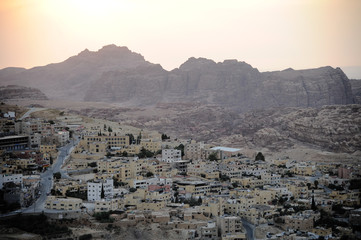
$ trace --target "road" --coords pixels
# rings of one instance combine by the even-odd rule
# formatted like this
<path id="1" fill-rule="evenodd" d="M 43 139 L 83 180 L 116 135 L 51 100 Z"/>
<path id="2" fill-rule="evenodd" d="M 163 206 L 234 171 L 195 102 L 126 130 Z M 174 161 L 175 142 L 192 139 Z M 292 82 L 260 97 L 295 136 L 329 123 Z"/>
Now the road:
<path id="1" fill-rule="evenodd" d="M 63 166 L 64 160 L 70 155 L 72 148 L 77 144 L 77 140 L 76 142 L 71 141 L 70 143 L 63 147 L 59 148 L 59 152 L 57 160 L 54 164 L 43 173 L 41 173 L 40 190 L 41 194 L 40 196 L 35 203 L 27 208 L 21 210 L 24 213 L 37 212 L 41 212 L 45 210 L 45 203 L 48 193 L 50 193 L 53 183 L 53 174 L 57 172 L 61 172 L 62 176 L 67 176 L 66 172 L 63 170 L 61 170 L 62 164 Z"/>
<path id="2" fill-rule="evenodd" d="M 21 120 L 22 120 L 30 116 L 31 113 L 39 111 L 46 110 L 46 108 L 30 108 L 23 116 L 18 119 Z"/>
<path id="3" fill-rule="evenodd" d="M 242 219 L 242 221 L 243 225 L 246 230 L 247 240 L 254 240 L 254 234 L 255 226 L 246 220 L 244 219 Z"/>

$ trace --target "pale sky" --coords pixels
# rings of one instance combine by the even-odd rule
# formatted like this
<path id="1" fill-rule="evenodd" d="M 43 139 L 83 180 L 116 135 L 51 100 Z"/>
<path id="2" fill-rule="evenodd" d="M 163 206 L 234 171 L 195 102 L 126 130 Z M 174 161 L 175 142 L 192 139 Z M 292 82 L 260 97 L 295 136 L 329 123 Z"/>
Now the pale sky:
<path id="1" fill-rule="evenodd" d="M 63 61 L 69 57 L 77 54 L 86 48 L 94 52 L 107 44 L 115 44 L 119 46 L 127 46 L 130 50 L 142 54 L 149 62 L 161 64 L 165 69 L 170 70 L 178 67 L 190 57 L 205 57 L 219 62 L 225 59 L 234 59 L 247 62 L 261 71 L 272 70 L 280 70 L 291 67 L 295 69 L 314 68 L 329 65 L 333 67 L 348 67 L 361 66 L 361 0 L 150 0 L 0 0 L 0 69 L 11 66 L 29 68 Z"/>

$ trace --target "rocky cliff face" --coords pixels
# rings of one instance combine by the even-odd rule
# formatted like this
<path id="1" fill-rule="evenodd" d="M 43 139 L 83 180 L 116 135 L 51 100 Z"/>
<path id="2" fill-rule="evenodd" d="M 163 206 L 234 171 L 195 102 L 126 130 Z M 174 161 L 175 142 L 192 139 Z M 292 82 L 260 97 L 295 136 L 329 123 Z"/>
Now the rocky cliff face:
<path id="1" fill-rule="evenodd" d="M 4 100 L 25 99 L 42 100 L 46 100 L 48 99 L 44 93 L 43 93 L 38 89 L 25 87 L 14 85 L 10 85 L 6 86 L 1 86 L 0 89 L 0 100 Z"/>
<path id="2" fill-rule="evenodd" d="M 77 55 L 69 58 L 63 62 L 40 67 L 36 67 L 28 70 L 24 70 L 11 68 L 4 69 L 0 71 L 0 85 L 15 84 L 23 86 L 38 88 L 51 98 L 56 99 L 83 100 L 88 88 L 105 73 L 113 71 L 125 71 L 129 69 L 134 69 L 140 66 L 147 66 L 152 64 L 145 61 L 142 55 L 132 52 L 127 47 L 118 47 L 114 45 L 110 45 L 104 47 L 97 52 L 93 52 L 86 49 Z"/>
<path id="3" fill-rule="evenodd" d="M 76 56 L 72 57 L 61 63 L 33 68 L 29 70 L 19 69 L 5 69 L 0 71 L 0 84 L 5 85 L 10 83 L 39 88 L 51 98 L 73 100 L 116 102 L 128 105 L 150 105 L 159 103 L 194 102 L 231 107 L 243 111 L 255 109 L 264 109 L 272 107 L 316 107 L 333 104 L 350 104 L 354 101 L 349 80 L 339 68 L 326 67 L 315 69 L 297 71 L 290 69 L 282 71 L 261 73 L 255 68 L 246 63 L 235 60 L 228 60 L 219 63 L 203 58 L 191 58 L 183 64 L 179 68 L 169 72 L 164 70 L 161 66 L 147 62 L 141 55 L 132 52 L 125 47 L 118 47 L 112 45 L 104 47 L 96 52 L 85 50 Z"/>
<path id="4" fill-rule="evenodd" d="M 337 152 L 353 152 L 361 149 L 361 105 L 348 105 L 344 106 L 336 105 L 332 106 L 325 106 L 321 108 L 296 108 L 276 109 L 251 112 L 241 115 L 239 124 L 234 131 L 239 133 L 246 137 L 250 142 L 256 146 L 276 148 L 288 147 L 296 141 L 309 144 Z"/>
<path id="5" fill-rule="evenodd" d="M 354 153 L 361 150 L 361 105 L 353 104 L 324 106 L 320 108 L 276 108 L 261 110 L 249 111 L 245 113 L 240 113 L 221 106 L 191 103 L 187 104 L 159 104 L 155 107 L 123 108 L 114 108 L 104 109 L 88 108 L 80 110 L 71 111 L 92 117 L 109 119 L 127 125 L 154 130 L 184 139 L 194 139 L 198 141 L 204 141 L 208 143 L 219 144 L 232 147 L 267 148 L 273 151 L 292 148 L 296 146 L 305 145 L 309 147 L 338 152 Z"/>
<path id="6" fill-rule="evenodd" d="M 352 90 L 353 96 L 354 94 L 354 99 L 355 103 L 360 104 L 361 104 L 361 80 L 357 79 L 357 80 L 355 79 L 351 79 L 350 82 Z"/>

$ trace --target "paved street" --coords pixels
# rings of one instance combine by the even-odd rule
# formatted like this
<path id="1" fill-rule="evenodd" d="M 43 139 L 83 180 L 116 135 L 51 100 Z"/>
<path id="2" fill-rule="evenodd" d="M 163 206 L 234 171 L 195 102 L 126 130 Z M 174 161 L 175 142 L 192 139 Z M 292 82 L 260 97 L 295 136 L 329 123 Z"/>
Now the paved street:
<path id="1" fill-rule="evenodd" d="M 23 120 L 24 118 L 29 117 L 31 113 L 38 111 L 46 110 L 46 108 L 31 108 L 20 118 L 19 119 L 19 120 Z"/>
<path id="2" fill-rule="evenodd" d="M 53 183 L 53 174 L 57 172 L 61 172 L 62 176 L 67 176 L 66 172 L 63 170 L 61 170 L 62 164 L 63 166 L 64 161 L 70 154 L 70 153 L 72 149 L 77 143 L 77 141 L 74 142 L 74 144 L 72 140 L 70 143 L 63 147 L 59 148 L 59 152 L 57 160 L 48 170 L 43 173 L 41 173 L 40 190 L 41 194 L 40 196 L 34 204 L 27 208 L 22 210 L 22 212 L 26 213 L 33 212 L 40 212 L 44 211 L 44 207 L 47 195 L 50 193 Z"/>
<path id="3" fill-rule="evenodd" d="M 255 226 L 246 220 L 244 219 L 242 219 L 242 221 L 243 225 L 246 230 L 246 232 L 247 240 L 254 240 L 254 234 Z"/>

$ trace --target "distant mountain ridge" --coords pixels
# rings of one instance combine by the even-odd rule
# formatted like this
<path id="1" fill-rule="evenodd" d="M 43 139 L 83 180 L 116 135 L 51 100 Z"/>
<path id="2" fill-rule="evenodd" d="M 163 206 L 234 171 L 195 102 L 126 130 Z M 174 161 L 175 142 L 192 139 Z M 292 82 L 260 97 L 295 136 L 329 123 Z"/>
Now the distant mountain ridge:
<path id="1" fill-rule="evenodd" d="M 341 69 L 329 67 L 305 70 L 298 70 L 288 69 L 283 71 L 267 72 L 262 73 L 247 63 L 234 60 L 227 60 L 217 63 L 211 60 L 203 58 L 190 58 L 178 68 L 171 71 L 166 71 L 159 65 L 148 62 L 140 54 L 132 52 L 128 48 L 109 45 L 95 52 L 85 50 L 63 62 L 30 69 L 10 68 L 0 70 L 0 85 L 16 84 L 22 86 L 38 88 L 50 98 L 57 99 L 114 102 L 121 103 L 125 105 L 151 105 L 164 102 L 195 102 L 232 107 L 243 111 L 273 107 L 319 107 L 324 105 L 345 104 L 350 104 L 355 102 L 351 87 L 350 81 Z"/>
<path id="2" fill-rule="evenodd" d="M 38 89 L 13 85 L 10 85 L 6 86 L 0 86 L 0 100 L 16 100 L 14 99 L 21 100 L 27 99 L 38 100 L 48 100 L 48 99 L 44 93 L 43 93 Z"/>

